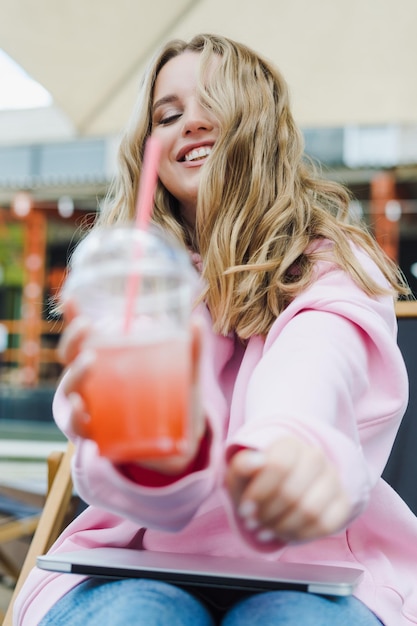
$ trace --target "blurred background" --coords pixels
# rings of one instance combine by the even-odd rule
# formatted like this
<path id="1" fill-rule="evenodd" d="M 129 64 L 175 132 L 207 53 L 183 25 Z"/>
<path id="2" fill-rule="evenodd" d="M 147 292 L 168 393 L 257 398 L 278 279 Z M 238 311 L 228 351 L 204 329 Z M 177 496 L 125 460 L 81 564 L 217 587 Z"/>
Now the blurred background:
<path id="1" fill-rule="evenodd" d="M 249 44 L 278 65 L 289 83 L 296 120 L 304 133 L 307 152 L 322 163 L 325 175 L 349 185 L 355 197 L 351 210 L 363 215 L 388 253 L 398 261 L 415 291 L 417 286 L 417 124 L 416 36 L 417 4 L 414 0 L 199 0 L 155 0 L 150 4 L 135 0 L 62 0 L 58 3 L 53 0 L 0 0 L 0 66 L 1 78 L 0 123 L 0 419 L 50 420 L 50 397 L 60 371 L 55 352 L 62 322 L 52 316 L 50 304 L 62 281 L 68 256 L 84 222 L 92 218 L 113 174 L 119 135 L 134 105 L 142 70 L 158 45 L 173 37 L 187 38 L 200 31 L 221 33 Z"/>
<path id="2" fill-rule="evenodd" d="M 355 195 L 351 210 L 363 216 L 388 254 L 399 262 L 415 293 L 417 289 L 417 87 L 415 64 L 417 60 L 417 3 L 413 0 L 211 0 L 153 0 L 152 4 L 134 0 L 62 0 L 58 3 L 52 0 L 0 0 L 0 76 L 0 424 L 11 421 L 51 422 L 51 397 L 60 373 L 55 350 L 62 322 L 51 314 L 51 303 L 61 284 L 69 254 L 84 224 L 93 218 L 113 174 L 119 137 L 134 104 L 142 71 L 158 45 L 173 37 L 187 38 L 201 31 L 221 33 L 249 44 L 278 65 L 289 83 L 296 120 L 304 133 L 307 153 L 321 161 L 325 175 L 347 184 Z"/>
<path id="3" fill-rule="evenodd" d="M 68 256 L 84 225 L 93 219 L 115 170 L 115 158 L 120 135 L 134 105 L 142 71 L 157 47 L 172 37 L 188 38 L 200 31 L 226 35 L 246 43 L 276 63 L 289 83 L 295 117 L 304 135 L 307 153 L 321 162 L 325 176 L 345 183 L 353 192 L 352 212 L 362 215 L 389 256 L 398 261 L 417 296 L 417 36 L 417 0 L 205 0 L 59 0 L 0 0 L 0 483 L 25 488 L 39 478 L 41 492 L 45 478 L 37 461 L 47 454 L 46 442 L 55 447 L 63 442 L 52 421 L 51 400 L 61 370 L 55 352 L 63 322 L 51 313 L 51 304 L 63 280 Z"/>

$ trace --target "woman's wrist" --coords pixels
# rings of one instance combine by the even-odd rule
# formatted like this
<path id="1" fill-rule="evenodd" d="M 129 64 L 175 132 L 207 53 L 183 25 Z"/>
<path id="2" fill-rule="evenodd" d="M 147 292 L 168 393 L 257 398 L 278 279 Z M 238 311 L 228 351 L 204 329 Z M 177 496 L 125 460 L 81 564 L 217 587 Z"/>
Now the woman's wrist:
<path id="1" fill-rule="evenodd" d="M 204 469 L 208 466 L 212 435 L 211 430 L 207 424 L 203 435 L 198 442 L 196 447 L 188 456 L 174 457 L 152 461 L 144 464 L 139 462 L 130 462 L 117 465 L 117 469 L 126 477 L 136 483 L 144 486 L 155 487 L 165 486 L 177 481 L 190 474 Z"/>

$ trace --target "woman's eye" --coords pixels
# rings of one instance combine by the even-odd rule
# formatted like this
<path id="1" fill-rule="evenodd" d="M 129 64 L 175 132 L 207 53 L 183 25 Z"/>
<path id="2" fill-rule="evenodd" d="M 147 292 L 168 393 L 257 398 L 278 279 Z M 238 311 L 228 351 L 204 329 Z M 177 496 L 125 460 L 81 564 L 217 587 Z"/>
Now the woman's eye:
<path id="1" fill-rule="evenodd" d="M 158 123 L 160 125 L 168 125 L 176 120 L 180 117 L 180 113 L 174 113 L 176 114 L 172 114 L 166 115 L 167 116 L 161 118 Z"/>

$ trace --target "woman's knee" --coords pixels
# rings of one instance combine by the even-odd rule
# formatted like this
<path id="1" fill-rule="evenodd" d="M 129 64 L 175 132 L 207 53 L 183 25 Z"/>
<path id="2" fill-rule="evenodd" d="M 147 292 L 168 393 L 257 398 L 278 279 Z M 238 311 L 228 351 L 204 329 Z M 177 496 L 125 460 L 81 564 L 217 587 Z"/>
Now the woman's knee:
<path id="1" fill-rule="evenodd" d="M 80 584 L 63 597 L 49 612 L 39 626 L 87 626 L 99 624 L 103 626 L 127 626 L 125 624 L 153 626 L 194 626 L 198 624 L 202 626 L 214 626 L 211 616 L 204 606 L 193 596 L 182 589 L 164 582 L 144 579 L 127 579 L 111 581 L 92 579 Z"/>
<path id="2" fill-rule="evenodd" d="M 321 596 L 304 592 L 291 591 L 277 591 L 255 594 L 237 603 L 228 613 L 222 622 L 222 626 L 345 626 L 381 626 L 381 622 L 367 607 L 354 597 L 337 597 Z"/>

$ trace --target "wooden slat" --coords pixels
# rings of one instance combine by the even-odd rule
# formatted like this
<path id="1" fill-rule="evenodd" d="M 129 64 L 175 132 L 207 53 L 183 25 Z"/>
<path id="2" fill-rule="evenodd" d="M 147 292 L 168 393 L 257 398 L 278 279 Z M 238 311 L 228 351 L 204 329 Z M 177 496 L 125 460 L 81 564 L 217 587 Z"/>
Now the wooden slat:
<path id="1" fill-rule="evenodd" d="M 58 363 L 59 359 L 57 355 L 57 350 L 54 348 L 40 348 L 40 361 L 43 363 Z M 9 348 L 2 353 L 3 361 L 9 363 L 14 362 L 18 362 L 20 359 L 21 348 Z"/>
<path id="2" fill-rule="evenodd" d="M 62 330 L 64 324 L 62 320 L 42 320 L 39 322 L 41 334 L 59 334 Z M 0 320 L 0 323 L 6 326 L 9 334 L 22 334 L 25 324 L 27 324 L 26 320 L 19 319 L 17 320 Z"/>
<path id="3" fill-rule="evenodd" d="M 41 320 L 37 326 L 37 331 L 38 335 L 58 335 L 62 332 L 64 324 L 62 320 Z M 40 347 L 38 357 L 41 364 L 59 363 L 59 359 L 57 355 L 56 348 Z M 7 327 L 9 335 L 22 335 L 27 322 L 24 320 L 0 320 L 0 323 Z M 1 355 L 2 361 L 6 363 L 21 363 L 22 359 L 22 352 L 20 347 L 13 347 L 5 350 Z"/>
<path id="4" fill-rule="evenodd" d="M 46 552 L 61 532 L 63 523 L 72 495 L 73 487 L 71 475 L 71 460 L 73 452 L 73 444 L 69 443 L 67 449 L 62 458 L 58 468 L 50 490 L 37 527 L 28 551 L 21 571 L 3 622 L 3 626 L 12 626 L 13 621 L 12 617 L 14 601 L 20 590 L 30 571 L 35 567 L 37 556 Z"/>
<path id="5" fill-rule="evenodd" d="M 0 544 L 11 541 L 20 537 L 33 534 L 37 527 L 40 517 L 38 514 L 33 516 L 21 519 L 14 519 L 0 524 Z"/>

